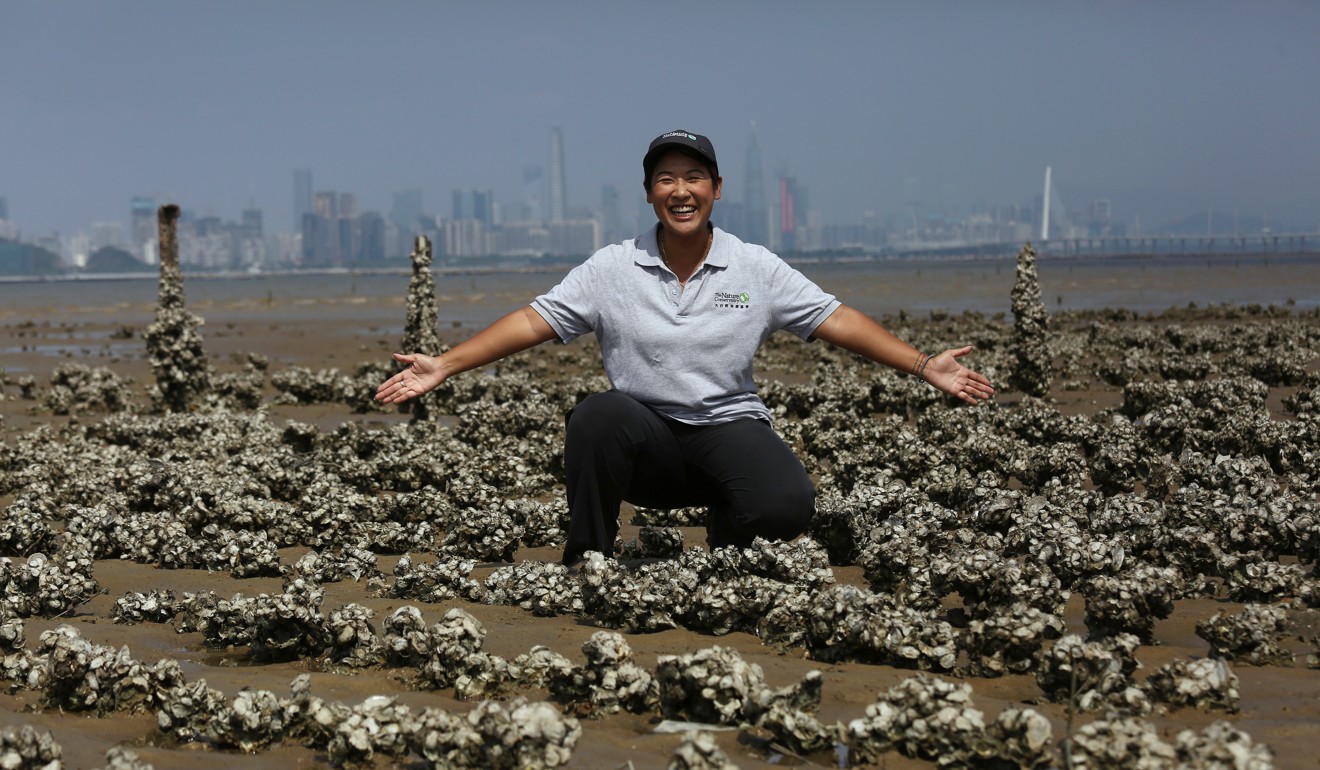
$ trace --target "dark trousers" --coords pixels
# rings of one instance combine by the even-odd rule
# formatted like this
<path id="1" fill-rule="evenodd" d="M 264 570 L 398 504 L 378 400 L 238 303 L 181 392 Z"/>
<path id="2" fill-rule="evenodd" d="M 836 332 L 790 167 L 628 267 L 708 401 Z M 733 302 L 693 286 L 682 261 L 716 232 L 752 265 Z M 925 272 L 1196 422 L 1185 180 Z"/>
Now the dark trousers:
<path id="1" fill-rule="evenodd" d="M 708 542 L 711 547 L 749 546 L 755 537 L 785 541 L 805 532 L 814 511 L 815 490 L 801 462 L 768 424 L 751 418 L 716 425 L 693 426 L 667 418 L 619 391 L 592 394 L 568 413 L 565 452 L 566 480 L 571 518 L 563 562 L 570 565 L 589 550 L 611 555 L 619 526 L 619 505 L 623 501 L 658 510 L 702 505 L 709 507 Z"/>

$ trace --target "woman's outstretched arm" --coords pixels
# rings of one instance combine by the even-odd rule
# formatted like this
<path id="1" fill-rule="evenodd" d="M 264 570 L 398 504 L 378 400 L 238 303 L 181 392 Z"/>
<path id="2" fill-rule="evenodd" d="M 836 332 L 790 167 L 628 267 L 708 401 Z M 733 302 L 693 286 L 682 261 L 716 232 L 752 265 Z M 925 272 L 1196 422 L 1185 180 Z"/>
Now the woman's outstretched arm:
<path id="1" fill-rule="evenodd" d="M 453 375 L 487 365 L 508 356 L 556 338 L 556 334 L 550 325 L 529 305 L 504 316 L 470 338 L 438 357 L 415 353 L 393 353 L 394 359 L 407 366 L 378 387 L 375 399 L 388 404 L 403 402 L 431 391 Z"/>
<path id="2" fill-rule="evenodd" d="M 969 346 L 948 350 L 929 357 L 900 339 L 864 313 L 845 305 L 839 308 L 817 328 L 813 336 L 879 363 L 901 371 L 920 376 L 936 388 L 972 404 L 993 397 L 994 389 L 988 379 L 960 363 L 958 359 L 970 353 L 973 348 Z"/>

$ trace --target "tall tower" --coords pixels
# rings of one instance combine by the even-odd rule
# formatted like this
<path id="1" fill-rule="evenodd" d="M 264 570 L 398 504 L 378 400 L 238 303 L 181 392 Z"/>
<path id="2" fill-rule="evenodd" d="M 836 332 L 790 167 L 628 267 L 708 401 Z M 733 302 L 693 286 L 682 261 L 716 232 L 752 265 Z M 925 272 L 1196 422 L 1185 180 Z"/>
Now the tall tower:
<path id="1" fill-rule="evenodd" d="M 551 131 L 549 197 L 549 221 L 565 221 L 567 207 L 565 178 L 563 138 L 562 128 L 556 127 Z"/>
<path id="2" fill-rule="evenodd" d="M 782 252 L 793 252 L 798 250 L 797 231 L 798 214 L 797 209 L 797 186 L 795 177 L 780 175 L 779 180 L 779 241 L 777 247 Z"/>
<path id="3" fill-rule="evenodd" d="M 308 214 L 314 213 L 311 170 L 303 168 L 293 170 L 293 197 L 294 231 L 297 232 L 301 230 L 304 217 Z"/>
<path id="4" fill-rule="evenodd" d="M 1049 240 L 1050 209 L 1051 195 L 1051 169 L 1048 165 L 1045 171 L 1042 210 L 1041 232 L 1040 239 L 1044 243 Z"/>
<path id="5" fill-rule="evenodd" d="M 744 205 L 745 218 L 743 238 L 746 242 L 768 246 L 769 226 L 769 214 L 765 197 L 761 156 L 757 140 L 755 121 L 751 125 L 751 134 L 747 154 Z"/>

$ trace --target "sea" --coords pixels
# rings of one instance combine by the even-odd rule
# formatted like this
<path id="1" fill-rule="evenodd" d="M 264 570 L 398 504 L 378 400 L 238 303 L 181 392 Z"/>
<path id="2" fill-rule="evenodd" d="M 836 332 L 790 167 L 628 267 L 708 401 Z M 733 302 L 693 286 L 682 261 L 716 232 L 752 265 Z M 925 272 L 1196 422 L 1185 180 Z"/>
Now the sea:
<path id="1" fill-rule="evenodd" d="M 1042 298 L 1048 310 L 1124 309 L 1146 314 L 1189 306 L 1234 305 L 1279 306 L 1301 311 L 1320 307 L 1320 257 L 1276 255 L 1267 257 L 1207 256 L 1040 258 L 1036 264 Z M 871 315 L 950 313 L 1011 314 L 1011 291 L 1017 276 L 1013 258 L 966 260 L 881 260 L 794 262 L 794 266 L 840 300 Z M 185 274 L 185 292 L 189 308 L 205 314 L 210 323 L 254 313 L 343 320 L 346 314 L 361 317 L 362 323 L 392 327 L 401 324 L 399 309 L 411 277 L 403 270 L 391 272 L 342 271 L 227 275 Z M 158 286 L 155 275 L 0 282 L 0 323 L 22 322 L 25 316 L 66 319 L 75 324 L 82 314 L 122 316 L 125 324 L 147 323 L 152 319 Z M 449 271 L 437 269 L 434 274 L 440 327 L 481 327 L 552 287 L 571 266 L 553 268 Z"/>

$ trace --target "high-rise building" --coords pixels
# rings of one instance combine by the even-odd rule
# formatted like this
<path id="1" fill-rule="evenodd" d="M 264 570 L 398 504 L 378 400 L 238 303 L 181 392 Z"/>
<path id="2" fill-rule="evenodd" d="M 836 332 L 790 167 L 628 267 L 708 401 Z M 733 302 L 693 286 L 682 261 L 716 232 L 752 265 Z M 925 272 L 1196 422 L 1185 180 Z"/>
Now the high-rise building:
<path id="1" fill-rule="evenodd" d="M 554 222 L 566 220 L 567 200 L 565 177 L 563 137 L 562 128 L 554 127 L 551 133 L 550 157 L 549 200 L 549 220 Z"/>
<path id="2" fill-rule="evenodd" d="M 363 262 L 380 262 L 386 258 L 386 223 L 384 218 L 378 213 L 374 211 L 367 211 L 360 216 L 358 230 L 359 236 L 357 260 Z"/>
<path id="3" fill-rule="evenodd" d="M 352 219 L 357 217 L 357 204 L 356 195 L 352 193 L 342 193 L 339 197 L 338 217 L 344 219 Z"/>
<path id="4" fill-rule="evenodd" d="M 450 218 L 453 220 L 465 220 L 472 219 L 472 203 L 471 198 L 464 190 L 454 190 L 452 194 L 451 214 Z"/>
<path id="5" fill-rule="evenodd" d="M 584 220 L 567 220 L 559 222 L 552 222 L 547 224 L 549 240 L 547 252 L 552 255 L 568 257 L 578 262 L 593 253 L 601 247 L 600 230 L 600 223 L 592 219 Z"/>
<path id="6" fill-rule="evenodd" d="M 472 190 L 472 218 L 480 221 L 489 228 L 495 224 L 495 217 L 493 191 L 489 190 L 484 191 Z"/>
<path id="7" fill-rule="evenodd" d="M 263 236 L 263 214 L 262 210 L 250 204 L 248 208 L 241 211 L 241 236 L 244 238 L 261 239 Z"/>
<path id="8" fill-rule="evenodd" d="M 612 184 L 602 185 L 600 218 L 601 226 L 601 238 L 604 243 L 615 243 L 627 236 L 623 233 L 620 218 L 619 195 L 617 187 Z"/>
<path id="9" fill-rule="evenodd" d="M 769 214 L 764 189 L 761 155 L 757 139 L 755 122 L 752 122 L 747 154 L 743 212 L 744 216 L 743 226 L 744 232 L 738 233 L 744 241 L 756 244 L 769 245 Z"/>
<path id="10" fill-rule="evenodd" d="M 5 197 L 0 196 L 0 220 L 8 220 L 9 216 L 8 215 L 7 201 Z"/>
<path id="11" fill-rule="evenodd" d="M 473 220 L 480 221 L 488 228 L 494 225 L 493 191 L 468 190 L 470 191 L 455 190 L 452 195 L 452 220 Z"/>
<path id="12" fill-rule="evenodd" d="M 136 256 L 150 263 L 149 252 L 158 236 L 158 227 L 156 207 L 153 199 L 145 196 L 138 196 L 131 199 L 130 206 L 130 235 L 134 252 Z"/>
<path id="13" fill-rule="evenodd" d="M 304 258 L 319 264 L 338 264 L 343 256 L 339 218 L 340 195 L 332 191 L 324 191 L 313 194 L 313 212 L 304 217 L 302 229 L 304 237 Z"/>
<path id="14" fill-rule="evenodd" d="M 315 192 L 313 213 L 320 217 L 330 220 L 334 220 L 338 218 L 338 197 L 336 193 L 329 191 Z"/>
<path id="15" fill-rule="evenodd" d="M 409 189 L 393 194 L 389 219 L 404 236 L 410 236 L 420 231 L 420 221 L 423 215 L 423 198 L 421 189 Z"/>
<path id="16" fill-rule="evenodd" d="M 788 176 L 779 176 L 779 237 L 777 247 L 781 252 L 790 253 L 798 250 L 797 235 L 796 190 L 796 179 Z"/>
<path id="17" fill-rule="evenodd" d="M 538 222 L 543 221 L 542 200 L 541 190 L 543 175 L 543 169 L 537 165 L 523 168 L 523 178 L 522 195 L 526 207 L 521 221 L 527 221 Z"/>
<path id="18" fill-rule="evenodd" d="M 304 215 L 314 212 L 313 202 L 312 170 L 303 168 L 293 170 L 293 207 L 294 231 L 300 230 Z"/>
<path id="19" fill-rule="evenodd" d="M 123 226 L 117 222 L 97 222 L 92 225 L 91 248 L 91 253 L 107 247 L 122 249 L 127 245 Z"/>
<path id="20" fill-rule="evenodd" d="M 444 255 L 453 258 L 473 258 L 491 256 L 491 237 L 482 222 L 472 219 L 446 221 L 443 226 Z"/>

